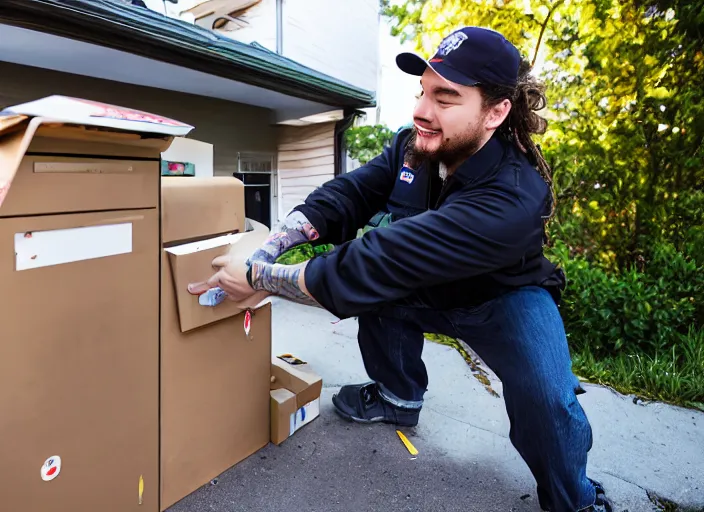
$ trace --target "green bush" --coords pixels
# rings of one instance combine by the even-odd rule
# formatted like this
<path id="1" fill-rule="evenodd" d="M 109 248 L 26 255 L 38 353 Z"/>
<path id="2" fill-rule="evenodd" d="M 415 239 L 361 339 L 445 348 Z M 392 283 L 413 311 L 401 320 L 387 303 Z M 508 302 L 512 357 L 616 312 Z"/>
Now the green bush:
<path id="1" fill-rule="evenodd" d="M 640 271 L 634 267 L 619 271 L 607 270 L 601 265 L 582 256 L 570 256 L 568 246 L 558 240 L 548 255 L 563 266 L 567 275 L 568 284 L 561 307 L 576 372 L 588 380 L 611 385 L 622 391 L 680 403 L 704 402 L 704 266 L 666 243 L 657 243 L 647 250 Z"/>
<path id="2" fill-rule="evenodd" d="M 394 135 L 393 131 L 384 125 L 363 125 L 348 128 L 345 134 L 345 144 L 351 158 L 358 160 L 363 165 L 381 154 L 385 146 L 391 143 Z"/>
<path id="3" fill-rule="evenodd" d="M 668 350 L 680 340 L 679 336 L 686 335 L 691 326 L 701 329 L 704 310 L 704 268 L 669 245 L 656 245 L 650 253 L 643 272 L 632 267 L 620 272 L 608 271 L 582 257 L 569 258 L 567 247 L 561 242 L 557 242 L 550 253 L 564 266 L 567 275 L 568 285 L 561 308 L 571 344 L 578 349 L 588 346 L 596 357 L 623 351 L 640 351 L 652 355 Z"/>

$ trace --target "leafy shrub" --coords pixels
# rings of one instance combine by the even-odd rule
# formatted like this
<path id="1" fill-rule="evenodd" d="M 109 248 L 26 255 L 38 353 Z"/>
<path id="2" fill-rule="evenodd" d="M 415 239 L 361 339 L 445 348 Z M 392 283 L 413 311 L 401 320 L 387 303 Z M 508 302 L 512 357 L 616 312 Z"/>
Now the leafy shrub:
<path id="1" fill-rule="evenodd" d="M 568 281 L 561 309 L 572 353 L 575 372 L 589 381 L 614 386 L 618 391 L 704 408 L 704 264 L 685 253 L 677 251 L 672 244 L 658 242 L 645 250 L 641 270 L 631 267 L 621 271 L 610 269 L 596 254 L 591 261 L 583 256 L 572 256 L 568 245 L 558 240 L 547 255 L 564 267 Z"/>
<path id="2" fill-rule="evenodd" d="M 638 351 L 651 355 L 660 354 L 671 349 L 691 327 L 702 328 L 704 311 L 704 267 L 666 244 L 653 246 L 642 272 L 632 268 L 619 272 L 609 272 L 581 257 L 569 258 L 568 249 L 564 243 L 557 241 L 550 254 L 562 264 L 567 275 L 568 285 L 561 308 L 570 343 L 579 350 L 588 346 L 595 357 L 626 351 L 630 353 Z"/>
<path id="3" fill-rule="evenodd" d="M 384 125 L 366 125 L 351 127 L 345 133 L 345 140 L 346 146 L 351 158 L 358 160 L 361 164 L 365 164 L 370 160 L 381 154 L 383 150 L 392 140 L 394 135 L 393 131 Z"/>

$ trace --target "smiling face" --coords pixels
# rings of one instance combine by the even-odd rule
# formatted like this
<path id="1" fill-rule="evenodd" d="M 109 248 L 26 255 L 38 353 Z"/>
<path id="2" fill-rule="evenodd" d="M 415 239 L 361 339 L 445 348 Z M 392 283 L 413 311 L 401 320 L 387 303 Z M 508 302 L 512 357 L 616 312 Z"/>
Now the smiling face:
<path id="1" fill-rule="evenodd" d="M 479 88 L 459 85 L 448 81 L 440 76 L 430 68 L 427 68 L 421 79 L 422 92 L 414 111 L 414 144 L 412 152 L 414 157 L 443 162 L 451 172 L 463 161 L 481 148 L 501 124 L 510 111 L 510 102 L 505 100 L 489 108 L 484 108 L 482 95 Z"/>

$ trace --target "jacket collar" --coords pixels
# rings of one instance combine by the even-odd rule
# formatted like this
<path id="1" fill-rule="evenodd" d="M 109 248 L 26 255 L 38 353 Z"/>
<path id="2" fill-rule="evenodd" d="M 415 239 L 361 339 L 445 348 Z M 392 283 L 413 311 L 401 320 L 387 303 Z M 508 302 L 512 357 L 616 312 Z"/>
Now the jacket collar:
<path id="1" fill-rule="evenodd" d="M 452 175 L 464 183 L 472 182 L 489 174 L 503 159 L 508 148 L 507 144 L 499 134 L 495 133 L 480 150 L 463 162 Z"/>

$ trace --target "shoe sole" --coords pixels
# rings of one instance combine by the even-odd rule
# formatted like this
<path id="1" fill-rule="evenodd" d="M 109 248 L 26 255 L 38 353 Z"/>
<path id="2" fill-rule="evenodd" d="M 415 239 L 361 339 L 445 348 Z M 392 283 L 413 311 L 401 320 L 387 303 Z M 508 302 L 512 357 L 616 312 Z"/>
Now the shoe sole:
<path id="1" fill-rule="evenodd" d="M 413 427 L 417 426 L 417 422 L 413 423 L 393 421 L 389 420 L 384 417 L 378 417 L 370 419 L 365 419 L 356 417 L 342 410 L 336 403 L 336 396 L 334 396 L 332 400 L 333 405 L 336 412 L 339 415 L 344 419 L 353 422 L 361 424 L 367 424 L 382 423 L 394 425 L 402 427 Z"/>

